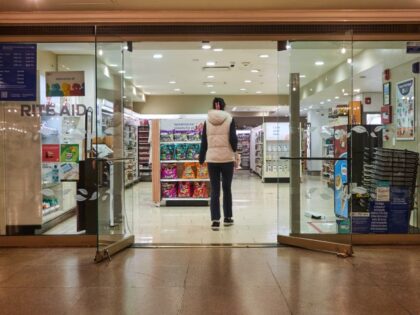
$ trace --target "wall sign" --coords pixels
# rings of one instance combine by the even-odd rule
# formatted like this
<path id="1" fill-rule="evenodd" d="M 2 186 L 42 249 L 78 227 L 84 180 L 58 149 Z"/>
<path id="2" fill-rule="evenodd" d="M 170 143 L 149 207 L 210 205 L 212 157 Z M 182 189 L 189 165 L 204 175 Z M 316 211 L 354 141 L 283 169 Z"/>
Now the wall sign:
<path id="1" fill-rule="evenodd" d="M 0 44 L 0 101 L 36 101 L 36 85 L 37 48 L 36 44 Z"/>
<path id="2" fill-rule="evenodd" d="M 60 160 L 60 145 L 58 144 L 43 144 L 42 147 L 42 162 L 59 162 Z"/>
<path id="3" fill-rule="evenodd" d="M 415 95 L 414 88 L 415 90 L 414 78 L 397 83 L 396 90 L 396 100 L 395 117 L 396 129 L 397 127 L 396 138 L 398 140 L 414 140 L 415 136 Z"/>
<path id="4" fill-rule="evenodd" d="M 391 82 L 388 82 L 383 84 L 383 104 L 384 106 L 389 105 L 391 105 Z"/>
<path id="5" fill-rule="evenodd" d="M 77 96 L 85 96 L 85 86 L 84 71 L 66 71 L 64 72 L 46 72 L 46 91 L 47 97 L 54 97 Z"/>

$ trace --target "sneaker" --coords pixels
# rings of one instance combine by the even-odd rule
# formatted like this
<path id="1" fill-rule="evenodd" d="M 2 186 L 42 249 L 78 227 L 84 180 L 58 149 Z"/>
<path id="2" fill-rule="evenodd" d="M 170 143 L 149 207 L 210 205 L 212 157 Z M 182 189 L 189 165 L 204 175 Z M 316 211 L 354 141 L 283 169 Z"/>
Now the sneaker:
<path id="1" fill-rule="evenodd" d="M 220 222 L 218 221 L 212 221 L 211 229 L 215 231 L 218 231 L 220 227 Z"/>
<path id="2" fill-rule="evenodd" d="M 230 218 L 224 218 L 224 226 L 230 226 L 234 224 L 234 220 L 233 219 L 229 217 Z"/>

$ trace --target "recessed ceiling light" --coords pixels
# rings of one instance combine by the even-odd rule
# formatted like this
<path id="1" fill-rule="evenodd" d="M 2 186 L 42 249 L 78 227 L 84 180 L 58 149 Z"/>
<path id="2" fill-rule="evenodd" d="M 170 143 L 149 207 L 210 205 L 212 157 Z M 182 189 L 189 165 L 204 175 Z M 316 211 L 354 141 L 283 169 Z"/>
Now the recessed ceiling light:
<path id="1" fill-rule="evenodd" d="M 216 77 L 213 75 L 208 75 L 207 77 L 208 79 L 212 79 Z"/>
<path id="2" fill-rule="evenodd" d="M 123 74 L 125 73 L 125 70 L 119 70 L 118 73 Z"/>
<path id="3" fill-rule="evenodd" d="M 335 96 L 335 99 L 339 99 L 340 97 L 339 96 Z"/>
<path id="4" fill-rule="evenodd" d="M 304 74 L 302 74 L 298 77 L 302 78 L 306 78 L 306 75 Z"/>
<path id="5" fill-rule="evenodd" d="M 216 48 L 212 50 L 215 52 L 222 52 L 223 50 L 223 48 Z"/>
<path id="6" fill-rule="evenodd" d="M 245 88 L 241 88 L 240 91 L 246 91 L 246 89 Z"/>
<path id="7" fill-rule="evenodd" d="M 258 73 L 261 71 L 257 69 L 252 69 L 251 72 L 254 73 Z"/>
<path id="8" fill-rule="evenodd" d="M 350 64 L 352 63 L 352 58 L 347 58 L 347 63 Z"/>
<path id="9" fill-rule="evenodd" d="M 98 50 L 98 55 L 101 56 L 103 55 L 103 50 L 101 49 Z"/>
<path id="10" fill-rule="evenodd" d="M 324 101 L 321 101 L 320 104 L 323 105 L 324 103 Z"/>
<path id="11" fill-rule="evenodd" d="M 340 54 L 345 54 L 346 52 L 346 48 L 342 47 L 340 51 L 342 53 Z"/>
<path id="12" fill-rule="evenodd" d="M 310 89 L 311 93 L 313 90 L 311 87 Z"/>
<path id="13" fill-rule="evenodd" d="M 331 99 L 327 99 L 327 102 L 331 102 Z"/>
<path id="14" fill-rule="evenodd" d="M 342 89 L 342 93 L 345 93 L 345 89 Z"/>
<path id="15" fill-rule="evenodd" d="M 350 94 L 346 92 L 347 93 L 342 94 L 345 96 L 348 96 Z"/>
<path id="16" fill-rule="evenodd" d="M 244 80 L 244 83 L 252 83 L 252 81 L 250 80 Z"/>
<path id="17" fill-rule="evenodd" d="M 287 41 L 286 48 L 288 50 L 292 48 L 292 47 L 290 43 L 288 42 Z"/>
<path id="18" fill-rule="evenodd" d="M 169 81 L 169 84 L 176 84 L 176 81 Z"/>
<path id="19" fill-rule="evenodd" d="M 207 50 L 211 49 L 211 46 L 209 42 L 203 42 L 202 45 L 202 49 Z"/>
<path id="20" fill-rule="evenodd" d="M 210 67 L 211 66 L 215 66 L 216 64 L 216 62 L 214 61 L 209 61 L 205 64 Z"/>
<path id="21" fill-rule="evenodd" d="M 262 54 L 258 56 L 261 58 L 269 58 L 269 55 L 267 54 Z"/>
<path id="22" fill-rule="evenodd" d="M 309 105 L 309 109 L 312 109 L 313 108 L 312 104 L 310 107 Z"/>
<path id="23" fill-rule="evenodd" d="M 322 61 L 316 61 L 315 64 L 316 66 L 320 66 L 324 65 L 324 62 Z"/>
<path id="24" fill-rule="evenodd" d="M 287 84 L 287 87 L 290 87 L 290 84 Z"/>
<path id="25" fill-rule="evenodd" d="M 156 59 L 160 59 L 164 56 L 162 54 L 158 53 L 157 53 L 153 55 L 153 58 Z"/>
<path id="26" fill-rule="evenodd" d="M 211 91 L 210 94 L 216 94 L 216 91 Z"/>
<path id="27" fill-rule="evenodd" d="M 261 94 L 263 92 L 259 91 L 256 91 L 256 94 Z"/>
<path id="28" fill-rule="evenodd" d="M 174 91 L 177 92 L 181 91 L 181 89 L 177 88 L 175 88 Z"/>
<path id="29" fill-rule="evenodd" d="M 209 88 L 213 88 L 215 86 L 212 84 L 208 84 L 207 87 Z"/>
<path id="30" fill-rule="evenodd" d="M 135 85 L 137 89 L 138 88 L 142 88 L 142 86 L 140 85 Z"/>
<path id="31" fill-rule="evenodd" d="M 356 93 L 359 93 L 360 91 L 360 89 L 354 89 L 355 94 Z"/>
<path id="32" fill-rule="evenodd" d="M 112 67 L 116 67 L 119 65 L 115 64 L 110 64 L 107 66 Z"/>
<path id="33" fill-rule="evenodd" d="M 128 80 L 132 79 L 132 76 L 125 76 L 125 79 L 129 79 Z"/>

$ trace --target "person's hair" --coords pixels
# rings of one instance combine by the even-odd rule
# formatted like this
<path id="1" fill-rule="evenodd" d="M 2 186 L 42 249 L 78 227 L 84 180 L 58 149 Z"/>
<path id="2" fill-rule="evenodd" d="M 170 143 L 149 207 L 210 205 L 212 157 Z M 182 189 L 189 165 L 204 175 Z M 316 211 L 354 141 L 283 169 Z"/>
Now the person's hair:
<path id="1" fill-rule="evenodd" d="M 213 109 L 216 109 L 216 104 L 218 103 L 220 105 L 220 109 L 223 110 L 224 110 L 225 106 L 225 102 L 223 98 L 217 97 L 215 99 L 214 97 L 213 104 Z"/>

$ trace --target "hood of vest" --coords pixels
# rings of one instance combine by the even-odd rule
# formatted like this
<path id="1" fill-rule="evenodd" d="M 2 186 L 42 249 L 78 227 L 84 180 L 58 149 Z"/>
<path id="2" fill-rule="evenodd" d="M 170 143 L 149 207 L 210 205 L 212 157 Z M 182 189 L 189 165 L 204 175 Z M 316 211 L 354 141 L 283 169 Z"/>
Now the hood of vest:
<path id="1" fill-rule="evenodd" d="M 222 110 L 210 110 L 208 113 L 208 121 L 213 125 L 217 126 L 222 125 L 225 121 L 227 119 L 230 117 L 230 114 Z"/>

